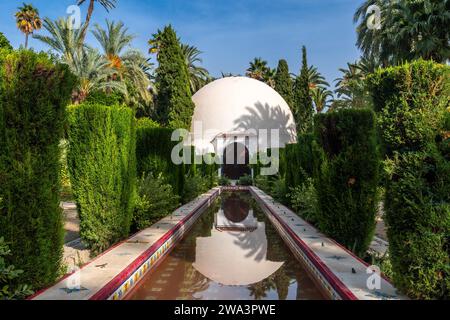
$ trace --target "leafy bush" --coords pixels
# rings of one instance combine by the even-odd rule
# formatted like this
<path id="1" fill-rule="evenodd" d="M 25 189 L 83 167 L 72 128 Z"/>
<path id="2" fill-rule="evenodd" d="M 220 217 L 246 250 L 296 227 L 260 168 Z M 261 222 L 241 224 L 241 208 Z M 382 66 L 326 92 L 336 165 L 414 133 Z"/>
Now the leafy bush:
<path id="1" fill-rule="evenodd" d="M 69 134 L 69 142 L 68 163 L 73 192 L 75 197 L 80 218 L 80 234 L 83 240 L 87 243 L 94 253 L 100 252 L 129 234 L 132 217 L 133 205 L 133 197 L 135 190 L 136 179 L 135 142 L 135 128 L 133 111 L 129 108 L 116 106 L 112 107 L 95 104 L 84 104 L 70 107 L 69 121 L 70 125 Z"/>
<path id="2" fill-rule="evenodd" d="M 253 181 L 252 177 L 248 175 L 243 175 L 245 176 L 241 176 L 238 181 L 238 185 L 243 186 L 249 186 L 253 185 Z"/>
<path id="3" fill-rule="evenodd" d="M 317 193 L 312 178 L 309 178 L 306 182 L 301 185 L 291 189 L 291 192 L 287 196 L 290 200 L 292 207 L 297 214 L 308 222 L 313 223 L 317 223 L 317 216 L 318 204 Z"/>
<path id="4" fill-rule="evenodd" d="M 208 184 L 209 182 L 207 178 L 197 175 L 193 175 L 195 176 L 190 176 L 186 177 L 185 183 L 184 186 L 184 190 L 182 199 L 184 204 L 193 200 L 198 196 L 208 191 L 209 189 Z"/>
<path id="5" fill-rule="evenodd" d="M 255 186 L 257 187 L 266 193 L 270 193 L 272 188 L 272 184 L 267 175 L 259 175 L 255 177 L 254 182 Z"/>
<path id="6" fill-rule="evenodd" d="M 317 219 L 319 229 L 361 256 L 364 255 L 373 237 L 375 225 L 375 217 L 377 209 L 377 195 L 379 160 L 377 148 L 374 113 L 370 110 L 358 109 L 345 109 L 340 111 L 317 115 L 315 119 L 315 140 L 313 144 L 315 170 L 314 175 L 314 183 L 317 191 L 318 203 Z"/>
<path id="7" fill-rule="evenodd" d="M 397 287 L 413 298 L 426 299 L 450 298 L 450 160 L 446 154 L 446 125 L 450 93 L 450 67 L 427 61 L 417 61 L 396 67 L 379 70 L 368 79 L 379 120 L 380 133 L 386 152 L 385 168 L 388 178 L 386 184 L 385 217 L 388 228 L 389 250 L 393 273 L 393 279 Z"/>
<path id="8" fill-rule="evenodd" d="M 273 181 L 270 193 L 276 201 L 277 201 L 284 204 L 287 203 L 288 198 L 287 196 L 288 192 L 286 188 L 286 184 L 284 179 L 279 177 Z"/>
<path id="9" fill-rule="evenodd" d="M 133 228 L 137 230 L 141 230 L 146 228 L 173 212 L 179 206 L 179 196 L 175 195 L 171 185 L 166 183 L 165 182 L 161 175 L 154 177 L 151 173 L 138 179 L 137 186 L 137 197 L 133 217 Z"/>
<path id="10" fill-rule="evenodd" d="M 219 185 L 222 186 L 230 186 L 231 184 L 231 183 L 230 179 L 224 176 L 221 176 L 219 179 Z"/>
<path id="11" fill-rule="evenodd" d="M 136 120 L 136 127 L 138 131 L 141 128 L 158 128 L 160 127 L 159 123 L 158 123 L 153 120 L 149 118 L 140 118 Z"/>
<path id="12" fill-rule="evenodd" d="M 24 284 L 17 284 L 17 282 L 21 277 L 23 270 L 16 269 L 13 265 L 8 265 L 5 260 L 5 257 L 12 255 L 9 248 L 5 242 L 3 237 L 0 237 L 0 300 L 23 299 L 28 296 L 34 293 L 29 286 Z"/>
<path id="13" fill-rule="evenodd" d="M 0 208 L 0 233 L 8 244 L 12 253 L 6 259 L 7 263 L 19 266 L 24 270 L 21 280 L 37 289 L 53 283 L 59 274 L 64 233 L 62 223 L 62 213 L 59 204 L 61 157 L 60 141 L 63 136 L 63 126 L 66 120 L 65 106 L 69 100 L 75 80 L 65 65 L 56 64 L 44 53 L 39 54 L 27 50 L 11 52 L 2 51 L 0 55 L 0 196 L 4 202 L 4 207 Z"/>

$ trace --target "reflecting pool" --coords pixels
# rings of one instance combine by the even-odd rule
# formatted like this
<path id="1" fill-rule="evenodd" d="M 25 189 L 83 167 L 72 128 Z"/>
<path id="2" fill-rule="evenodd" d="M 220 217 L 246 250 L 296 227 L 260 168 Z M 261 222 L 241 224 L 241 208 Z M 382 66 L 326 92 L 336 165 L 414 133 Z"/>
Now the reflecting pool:
<path id="1" fill-rule="evenodd" d="M 199 219 L 187 235 L 155 270 L 149 273 L 128 296 L 127 299 L 143 300 L 152 299 L 173 300 L 177 299 L 200 300 L 212 300 L 216 299 L 227 300 L 252 299 L 285 300 L 325 299 L 302 266 L 295 258 L 249 193 L 245 192 L 235 192 L 231 193 L 223 193 L 219 198 Z"/>

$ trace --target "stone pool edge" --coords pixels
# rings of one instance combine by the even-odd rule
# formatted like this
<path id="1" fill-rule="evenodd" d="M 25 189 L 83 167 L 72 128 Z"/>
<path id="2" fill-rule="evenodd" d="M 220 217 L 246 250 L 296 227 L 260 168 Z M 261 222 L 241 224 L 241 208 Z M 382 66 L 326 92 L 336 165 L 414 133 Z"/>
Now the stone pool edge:
<path id="1" fill-rule="evenodd" d="M 149 271 L 153 270 L 190 230 L 192 226 L 217 197 L 221 194 L 222 190 L 220 187 L 216 187 L 201 195 L 191 202 L 179 208 L 175 211 L 182 211 L 182 209 L 201 199 L 200 203 L 189 212 L 175 225 L 166 232 L 148 248 L 116 275 L 114 275 L 104 286 L 83 300 L 119 300 L 124 298 Z M 116 244 L 80 268 L 79 272 L 89 265 L 94 265 L 100 258 L 104 258 L 114 250 L 123 245 L 128 243 L 133 239 L 144 233 L 148 232 L 157 224 L 167 219 L 167 216 L 147 229 L 143 230 Z M 50 291 L 54 290 L 71 277 L 75 273 L 68 273 L 61 278 L 53 285 L 47 288 L 40 290 L 26 300 L 46 299 L 45 295 Z M 51 300 L 67 299 L 63 295 L 64 291 L 61 291 L 61 296 L 51 294 Z M 84 282 L 82 287 L 88 285 Z"/>
<path id="2" fill-rule="evenodd" d="M 358 274 L 353 274 L 352 277 L 359 277 L 359 282 L 366 284 L 369 276 L 367 273 L 361 274 L 361 269 L 368 269 L 369 265 L 333 239 L 328 238 L 320 233 L 311 225 L 299 217 L 288 208 L 279 204 L 258 188 L 252 186 L 248 188 L 253 197 L 258 203 L 276 229 L 279 234 L 294 254 L 297 259 L 301 261 L 308 271 L 317 285 L 321 286 L 321 291 L 326 294 L 330 299 L 337 300 L 408 300 L 407 297 L 397 292 L 387 277 L 382 274 L 380 281 L 383 285 L 383 289 L 370 290 L 365 286 L 355 286 L 354 280 L 352 285 L 348 283 L 348 277 L 342 277 L 343 273 L 336 272 L 336 265 L 339 269 L 339 261 L 332 263 L 335 265 L 330 265 L 329 261 L 324 261 L 318 254 L 317 249 L 308 244 L 303 240 L 301 234 L 293 229 L 290 222 L 286 223 L 285 219 L 270 206 L 270 202 L 282 210 L 291 219 L 300 222 L 314 232 L 322 237 L 321 241 L 326 241 L 336 247 L 336 249 L 344 254 L 352 260 L 351 263 L 358 267 Z"/>

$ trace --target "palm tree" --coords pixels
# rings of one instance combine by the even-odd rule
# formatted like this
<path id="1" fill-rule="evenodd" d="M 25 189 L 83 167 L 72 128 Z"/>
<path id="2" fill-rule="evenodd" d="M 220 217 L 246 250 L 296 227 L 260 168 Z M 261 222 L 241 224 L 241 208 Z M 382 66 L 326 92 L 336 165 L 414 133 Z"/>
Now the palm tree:
<path id="1" fill-rule="evenodd" d="M 433 1 L 427 0 L 405 1 L 373 0 L 367 0 L 357 9 L 354 15 L 354 21 L 357 25 L 357 45 L 362 51 L 364 57 L 379 60 L 383 66 L 400 63 L 405 60 L 412 60 L 420 58 L 432 59 L 438 62 L 446 62 L 450 56 L 450 32 L 448 27 L 450 23 L 450 0 L 437 0 Z M 377 5 L 381 10 L 381 30 L 371 30 L 367 25 L 367 21 L 370 17 L 367 13 L 367 9 L 372 5 Z"/>
<path id="2" fill-rule="evenodd" d="M 96 38 L 100 45 L 106 58 L 110 61 L 110 66 L 115 69 L 120 73 L 123 67 L 123 61 L 120 56 L 124 49 L 125 48 L 130 45 L 135 36 L 128 33 L 128 28 L 125 28 L 123 22 L 111 22 L 108 20 L 106 20 L 106 31 L 96 23 L 95 28 L 92 32 L 95 38 Z"/>
<path id="3" fill-rule="evenodd" d="M 140 101 L 148 104 L 152 99 L 150 88 L 152 87 L 150 71 L 152 67 L 149 59 L 143 56 L 140 51 L 131 49 L 125 51 L 125 49 L 131 45 L 134 35 L 128 33 L 128 30 L 122 22 L 111 22 L 106 19 L 106 30 L 97 24 L 92 32 L 94 36 L 98 41 L 102 49 L 105 59 L 109 62 L 109 66 L 114 72 L 111 80 L 125 82 L 129 90 L 126 91 L 126 99 L 134 105 L 139 105 Z"/>
<path id="4" fill-rule="evenodd" d="M 271 69 L 267 66 L 267 61 L 263 60 L 261 59 L 263 58 L 255 58 L 254 60 L 250 62 L 250 66 L 249 67 L 246 71 L 247 71 L 246 75 L 251 78 L 258 79 L 256 80 L 264 81 L 265 74 Z"/>
<path id="5" fill-rule="evenodd" d="M 84 42 L 85 36 L 90 23 L 91 18 L 93 13 L 94 7 L 95 2 L 99 2 L 101 6 L 105 8 L 107 12 L 112 9 L 116 7 L 117 0 L 89 0 L 89 5 L 86 17 L 84 24 L 82 28 L 81 38 L 80 39 L 83 44 Z M 82 5 L 87 0 L 79 0 L 77 4 Z"/>
<path id="6" fill-rule="evenodd" d="M 319 86 L 329 86 L 329 84 L 325 79 L 325 78 L 318 70 L 316 66 L 311 65 L 308 69 L 308 73 L 309 83 L 310 89 L 313 89 Z"/>
<path id="7" fill-rule="evenodd" d="M 182 44 L 181 47 L 188 69 L 190 80 L 190 85 L 192 93 L 196 92 L 207 83 L 210 78 L 208 71 L 204 68 L 197 65 L 197 63 L 202 63 L 203 61 L 199 56 L 202 52 L 193 46 Z"/>
<path id="8" fill-rule="evenodd" d="M 18 8 L 19 11 L 15 14 L 17 27 L 21 32 L 25 34 L 25 48 L 29 47 L 28 46 L 28 38 L 30 34 L 33 34 L 33 32 L 42 29 L 42 21 L 40 17 L 39 18 L 39 13 L 37 9 L 30 4 L 23 3 L 23 6 Z"/>
<path id="9" fill-rule="evenodd" d="M 311 93 L 312 97 L 316 110 L 317 113 L 321 113 L 326 107 L 329 107 L 329 103 L 331 102 L 331 98 L 333 97 L 333 93 L 329 90 L 323 87 L 317 87 L 313 89 L 312 88 Z"/>
<path id="10" fill-rule="evenodd" d="M 79 29 L 72 28 L 70 18 L 64 19 L 61 18 L 55 21 L 50 20 L 49 18 L 45 18 L 43 24 L 44 29 L 50 34 L 48 35 L 34 35 L 33 38 L 38 39 L 49 46 L 58 53 L 63 60 L 70 65 L 72 64 L 75 54 L 80 52 L 82 48 L 80 38 L 81 40 L 81 30 Z"/>
<path id="11" fill-rule="evenodd" d="M 158 55 L 159 52 L 162 44 L 161 35 L 162 37 L 162 32 L 159 28 L 156 33 L 152 34 L 152 38 L 148 41 L 149 47 L 150 45 L 149 53 Z"/>
<path id="12" fill-rule="evenodd" d="M 85 100 L 91 92 L 96 91 L 114 89 L 124 94 L 126 93 L 126 86 L 121 82 L 111 80 L 114 70 L 110 66 L 110 62 L 96 50 L 91 48 L 87 48 L 74 55 L 74 59 L 70 67 L 72 72 L 77 76 L 78 84 L 72 95 L 72 99 L 75 104 L 79 103 Z"/>
<path id="13" fill-rule="evenodd" d="M 335 108 L 340 107 L 350 107 L 354 108 L 371 107 L 371 100 L 368 91 L 366 87 L 365 80 L 368 74 L 374 71 L 375 66 L 367 59 L 363 59 L 354 63 L 347 63 L 347 68 L 340 68 L 339 70 L 343 75 L 335 80 L 337 89 L 335 91 L 339 99 L 333 103 Z"/>

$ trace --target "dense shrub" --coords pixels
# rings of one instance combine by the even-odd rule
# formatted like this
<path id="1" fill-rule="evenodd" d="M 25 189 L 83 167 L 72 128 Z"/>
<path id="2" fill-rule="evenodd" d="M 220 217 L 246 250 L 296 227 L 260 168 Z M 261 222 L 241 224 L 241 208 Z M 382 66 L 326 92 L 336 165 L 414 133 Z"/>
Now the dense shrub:
<path id="1" fill-rule="evenodd" d="M 134 116 L 131 109 L 124 107 L 112 107 L 96 104 L 85 104 L 70 107 L 69 120 L 69 142 L 68 163 L 73 192 L 75 197 L 80 218 L 80 234 L 82 238 L 94 252 L 102 251 L 129 234 L 132 217 L 133 201 L 136 180 L 135 141 L 135 131 Z"/>
<path id="2" fill-rule="evenodd" d="M 123 104 L 124 103 L 124 99 L 123 95 L 117 92 L 94 91 L 89 94 L 84 102 L 86 103 L 93 104 L 99 104 L 103 105 L 112 106 L 116 105 L 118 106 Z"/>
<path id="3" fill-rule="evenodd" d="M 314 173 L 314 183 L 317 191 L 318 203 L 317 219 L 319 228 L 325 233 L 355 252 L 359 255 L 364 255 L 372 239 L 375 226 L 375 216 L 377 209 L 377 194 L 379 159 L 378 159 L 374 113 L 369 110 L 348 109 L 330 113 L 317 115 L 315 119 L 315 139 L 313 146 L 315 168 Z"/>
<path id="4" fill-rule="evenodd" d="M 257 187 L 266 193 L 270 194 L 271 190 L 271 186 L 272 184 L 268 177 L 269 176 L 265 176 L 259 175 L 255 177 L 254 182 L 255 186 Z"/>
<path id="5" fill-rule="evenodd" d="M 253 181 L 252 177 L 248 175 L 243 175 L 245 176 L 241 176 L 238 181 L 238 185 L 243 186 L 249 186 L 253 185 Z"/>
<path id="6" fill-rule="evenodd" d="M 0 300 L 22 299 L 34 293 L 29 286 L 24 284 L 17 284 L 17 281 L 23 273 L 23 270 L 17 269 L 12 265 L 8 265 L 5 260 L 5 258 L 12 255 L 10 250 L 8 246 L 5 242 L 3 237 L 0 237 Z"/>
<path id="7" fill-rule="evenodd" d="M 311 223 L 317 223 L 317 212 L 318 208 L 317 197 L 317 193 L 312 178 L 308 178 L 306 182 L 299 186 L 293 188 L 287 196 L 292 207 L 297 214 L 304 219 Z"/>
<path id="8" fill-rule="evenodd" d="M 379 70 L 369 78 L 369 86 L 373 96 L 375 108 L 378 113 L 380 133 L 386 152 L 385 168 L 387 173 L 385 208 L 385 217 L 388 227 L 389 249 L 392 265 L 394 281 L 397 287 L 412 297 L 424 299 L 450 297 L 450 164 L 448 156 L 448 130 L 447 123 L 450 92 L 450 67 L 425 61 L 417 61 L 396 67 Z"/>
<path id="9" fill-rule="evenodd" d="M 137 188 L 137 197 L 134 210 L 133 219 L 133 229 L 138 230 L 145 229 L 174 211 L 179 206 L 179 196 L 175 195 L 171 185 L 165 182 L 161 175 L 154 177 L 151 173 L 138 179 Z"/>
<path id="10" fill-rule="evenodd" d="M 38 54 L 30 51 L 3 52 L 0 56 L 0 197 L 5 205 L 0 209 L 0 233 L 8 244 L 12 254 L 6 257 L 6 262 L 24 270 L 20 277 L 20 281 L 31 284 L 35 289 L 51 284 L 59 274 L 63 241 L 62 213 L 59 204 L 61 150 L 59 144 L 63 134 L 63 125 L 66 119 L 65 105 L 69 101 L 74 82 L 74 78 L 65 65 L 54 64 L 45 53 Z"/>
<path id="11" fill-rule="evenodd" d="M 193 200 L 198 196 L 206 192 L 210 189 L 208 185 L 209 182 L 208 179 L 199 175 L 194 175 L 190 176 L 188 175 L 185 180 L 183 195 L 182 199 L 184 204 Z"/>
<path id="12" fill-rule="evenodd" d="M 157 122 L 149 118 L 143 117 L 145 118 L 140 118 L 136 120 L 136 127 L 138 131 L 141 128 L 158 128 L 161 126 Z"/>
<path id="13" fill-rule="evenodd" d="M 153 124 L 147 121 L 141 123 L 137 130 L 136 152 L 137 160 L 137 170 L 138 176 L 142 176 L 144 174 L 152 174 L 155 176 L 162 174 L 164 179 L 172 186 L 174 192 L 178 195 L 182 196 L 183 192 L 185 176 L 185 167 L 183 164 L 179 165 L 175 165 L 172 161 L 171 157 L 172 149 L 179 143 L 171 140 L 173 130 L 166 128 L 155 128 Z"/>
<path id="14" fill-rule="evenodd" d="M 296 144 L 287 144 L 285 150 L 285 181 L 287 190 L 303 185 L 313 174 L 313 161 L 312 148 L 313 134 L 302 134 L 298 136 Z"/>
<path id="15" fill-rule="evenodd" d="M 228 178 L 224 176 L 221 176 L 219 179 L 219 185 L 222 186 L 230 186 L 231 184 L 231 180 Z"/>

